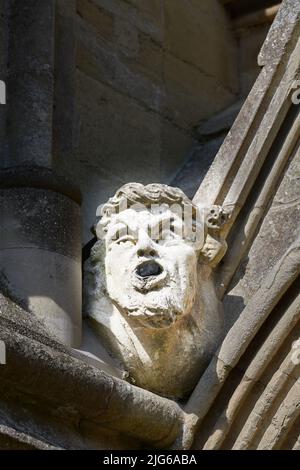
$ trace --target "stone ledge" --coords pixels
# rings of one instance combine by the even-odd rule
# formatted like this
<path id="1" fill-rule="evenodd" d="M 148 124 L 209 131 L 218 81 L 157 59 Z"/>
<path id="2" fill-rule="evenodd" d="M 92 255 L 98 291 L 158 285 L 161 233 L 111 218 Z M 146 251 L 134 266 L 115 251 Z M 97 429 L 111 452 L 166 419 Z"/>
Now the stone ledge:
<path id="1" fill-rule="evenodd" d="M 44 442 L 34 438 L 28 435 L 18 431 L 11 427 L 0 424 L 0 450 L 4 449 L 11 450 L 12 448 L 16 450 L 60 450 L 60 448 L 52 446 Z"/>
<path id="2" fill-rule="evenodd" d="M 0 304 L 0 339 L 5 342 L 7 351 L 7 364 L 0 367 L 0 375 L 1 381 L 8 383 L 16 390 L 38 397 L 40 404 L 51 403 L 53 407 L 61 407 L 74 410 L 79 414 L 81 419 L 89 421 L 104 428 L 116 431 L 127 436 L 131 436 L 153 447 L 169 447 L 181 430 L 184 414 L 181 409 L 176 403 L 134 386 L 120 379 L 115 378 L 80 360 L 72 355 L 72 350 L 63 346 L 43 332 L 43 327 L 33 321 L 29 322 L 29 326 L 25 327 L 25 318 L 29 319 L 30 314 L 9 301 Z M 16 323 L 17 312 L 21 313 L 20 322 Z"/>

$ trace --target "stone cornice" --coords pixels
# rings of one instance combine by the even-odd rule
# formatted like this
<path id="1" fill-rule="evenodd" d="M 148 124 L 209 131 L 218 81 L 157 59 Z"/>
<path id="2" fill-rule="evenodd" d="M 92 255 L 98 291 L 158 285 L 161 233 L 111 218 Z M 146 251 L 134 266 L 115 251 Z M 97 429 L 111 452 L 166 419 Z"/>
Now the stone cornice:
<path id="1" fill-rule="evenodd" d="M 7 350 L 7 364 L 0 367 L 0 373 L 1 383 L 11 386 L 14 391 L 19 391 L 37 397 L 40 404 L 46 403 L 48 406 L 70 408 L 76 411 L 84 419 L 103 428 L 107 428 L 132 437 L 153 447 L 169 447 L 180 433 L 183 422 L 184 414 L 179 406 L 174 402 L 132 385 L 120 379 L 111 376 L 77 358 L 72 350 L 58 343 L 54 338 L 50 337 L 40 324 L 33 318 L 28 322 L 29 315 L 20 307 L 1 296 L 0 323 L 0 339 L 5 342 Z"/>

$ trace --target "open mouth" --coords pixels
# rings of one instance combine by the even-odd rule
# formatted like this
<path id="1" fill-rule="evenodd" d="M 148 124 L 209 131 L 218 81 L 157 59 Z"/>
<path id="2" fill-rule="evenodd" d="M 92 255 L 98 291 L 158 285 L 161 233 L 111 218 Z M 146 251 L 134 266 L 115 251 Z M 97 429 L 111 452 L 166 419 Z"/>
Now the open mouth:
<path id="1" fill-rule="evenodd" d="M 163 268 L 156 262 L 152 260 L 150 261 L 146 261 L 139 265 L 136 269 L 136 275 L 143 279 L 151 277 L 158 276 L 163 272 Z"/>

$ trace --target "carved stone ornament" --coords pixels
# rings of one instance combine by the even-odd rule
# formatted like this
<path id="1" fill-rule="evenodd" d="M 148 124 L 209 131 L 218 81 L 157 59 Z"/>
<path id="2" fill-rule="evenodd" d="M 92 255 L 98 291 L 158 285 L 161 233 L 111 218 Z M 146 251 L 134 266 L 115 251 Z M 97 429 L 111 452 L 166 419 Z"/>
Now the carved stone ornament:
<path id="1" fill-rule="evenodd" d="M 145 185 L 134 183 L 125 185 L 116 192 L 115 196 L 98 209 L 100 217 L 95 226 L 97 240 L 85 265 L 85 314 L 96 332 L 100 341 L 123 369 L 134 384 L 162 395 L 178 399 L 185 398 L 194 388 L 220 342 L 223 334 L 223 313 L 215 291 L 212 270 L 226 252 L 226 244 L 222 237 L 222 228 L 228 216 L 220 207 L 200 208 L 193 204 L 180 189 L 160 184 Z"/>

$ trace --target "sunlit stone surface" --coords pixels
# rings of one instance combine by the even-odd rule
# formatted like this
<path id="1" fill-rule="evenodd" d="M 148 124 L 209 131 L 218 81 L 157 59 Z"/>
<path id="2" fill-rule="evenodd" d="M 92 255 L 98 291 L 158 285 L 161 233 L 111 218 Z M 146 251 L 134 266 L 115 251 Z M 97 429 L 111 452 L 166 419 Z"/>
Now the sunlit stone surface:
<path id="1" fill-rule="evenodd" d="M 135 183 L 124 185 L 100 210 L 101 217 L 95 227 L 98 241 L 94 246 L 85 270 L 85 311 L 97 332 L 100 340 L 122 366 L 135 384 L 163 395 L 179 398 L 184 397 L 192 390 L 220 341 L 223 321 L 222 314 L 211 277 L 211 265 L 225 252 L 224 244 L 217 237 L 218 228 L 225 220 L 225 214 L 217 207 L 200 211 L 179 189 L 157 184 L 145 186 Z"/>

